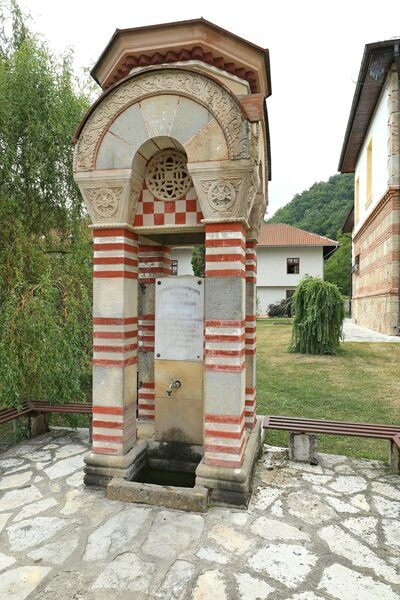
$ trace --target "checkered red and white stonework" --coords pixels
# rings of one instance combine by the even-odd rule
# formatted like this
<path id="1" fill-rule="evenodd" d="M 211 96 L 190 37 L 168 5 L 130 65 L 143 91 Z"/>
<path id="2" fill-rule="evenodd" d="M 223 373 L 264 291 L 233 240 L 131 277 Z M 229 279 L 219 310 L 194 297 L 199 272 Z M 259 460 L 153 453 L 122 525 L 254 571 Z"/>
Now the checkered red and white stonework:
<path id="1" fill-rule="evenodd" d="M 201 220 L 204 218 L 200 208 L 195 189 L 192 185 L 185 195 L 178 200 L 160 200 L 155 198 L 144 182 L 142 191 L 138 200 L 134 222 L 134 227 L 149 227 L 170 225 L 193 226 L 197 226 L 201 224 Z"/>

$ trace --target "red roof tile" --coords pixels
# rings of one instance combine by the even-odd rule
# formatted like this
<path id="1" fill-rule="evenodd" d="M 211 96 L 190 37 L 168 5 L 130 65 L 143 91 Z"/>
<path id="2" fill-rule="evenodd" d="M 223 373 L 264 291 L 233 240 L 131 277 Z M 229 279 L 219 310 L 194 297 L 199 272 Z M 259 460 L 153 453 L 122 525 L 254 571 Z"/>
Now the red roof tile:
<path id="1" fill-rule="evenodd" d="M 264 223 L 261 228 L 259 237 L 258 246 L 269 246 L 273 247 L 280 246 L 339 246 L 338 242 L 329 238 L 305 231 L 286 224 L 268 224 Z"/>

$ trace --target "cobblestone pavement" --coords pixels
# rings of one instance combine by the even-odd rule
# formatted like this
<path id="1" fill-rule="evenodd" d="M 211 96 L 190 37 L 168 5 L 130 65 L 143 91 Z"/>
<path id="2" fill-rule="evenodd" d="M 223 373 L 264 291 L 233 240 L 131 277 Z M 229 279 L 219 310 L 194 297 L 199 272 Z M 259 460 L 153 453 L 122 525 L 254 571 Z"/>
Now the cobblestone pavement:
<path id="1" fill-rule="evenodd" d="M 267 447 L 258 467 L 253 498 L 247 511 L 215 507 L 203 515 L 105 500 L 104 491 L 84 488 L 82 482 L 82 462 L 88 439 L 83 431 L 54 430 L 48 434 L 20 444 L 1 455 L 0 504 L 0 600 L 104 600 L 178 599 L 313 600 L 331 599 L 348 600 L 395 600 L 400 598 L 400 478 L 389 473 L 386 465 L 381 462 L 351 459 L 341 456 L 321 455 L 320 466 L 287 462 L 285 451 Z"/>
<path id="2" fill-rule="evenodd" d="M 400 336 L 391 336 L 363 327 L 357 325 L 353 323 L 351 319 L 344 319 L 343 326 L 344 342 L 389 342 L 400 343 Z"/>

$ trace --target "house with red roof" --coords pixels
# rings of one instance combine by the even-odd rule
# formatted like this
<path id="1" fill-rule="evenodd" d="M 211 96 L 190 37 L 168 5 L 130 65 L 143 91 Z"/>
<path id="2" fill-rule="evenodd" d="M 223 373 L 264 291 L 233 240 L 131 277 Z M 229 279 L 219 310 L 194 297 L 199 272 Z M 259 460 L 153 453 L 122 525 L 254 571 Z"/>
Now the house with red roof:
<path id="1" fill-rule="evenodd" d="M 315 276 L 323 278 L 324 268 L 324 260 L 334 252 L 339 245 L 337 241 L 284 224 L 270 224 L 264 223 L 261 228 L 257 248 L 257 293 L 259 308 L 261 315 L 267 315 L 269 304 L 274 304 L 291 296 L 300 280 L 306 275 Z M 193 274 L 191 263 L 191 247 L 174 248 L 172 253 L 173 265 L 173 272 L 177 275 Z"/>

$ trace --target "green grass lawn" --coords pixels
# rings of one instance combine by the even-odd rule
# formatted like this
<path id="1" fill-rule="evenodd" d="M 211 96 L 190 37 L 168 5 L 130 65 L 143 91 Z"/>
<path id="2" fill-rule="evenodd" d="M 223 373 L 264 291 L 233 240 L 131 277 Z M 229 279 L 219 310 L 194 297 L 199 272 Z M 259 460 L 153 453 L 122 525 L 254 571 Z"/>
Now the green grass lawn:
<path id="1" fill-rule="evenodd" d="M 376 423 L 400 423 L 400 344 L 370 343 L 342 343 L 342 351 L 336 356 L 314 356 L 288 353 L 287 349 L 292 327 L 276 319 L 257 321 L 257 414 L 280 415 Z M 319 449 L 324 452 L 387 460 L 390 442 L 348 437 L 319 436 Z M 284 432 L 270 432 L 266 435 L 266 442 L 275 445 L 287 446 L 288 434 Z"/>

